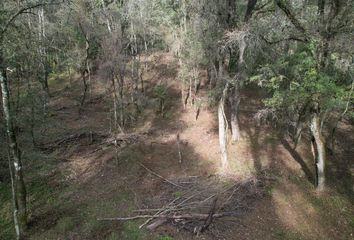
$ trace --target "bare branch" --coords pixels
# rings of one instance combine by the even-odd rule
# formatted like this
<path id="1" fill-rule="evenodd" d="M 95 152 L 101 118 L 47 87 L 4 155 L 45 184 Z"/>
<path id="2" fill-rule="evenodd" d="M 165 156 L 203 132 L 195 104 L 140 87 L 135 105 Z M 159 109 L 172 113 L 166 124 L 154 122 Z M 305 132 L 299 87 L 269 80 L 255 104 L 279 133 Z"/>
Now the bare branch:
<path id="1" fill-rule="evenodd" d="M 177 187 L 181 187 L 179 188 L 183 187 L 163 177 L 155 172 L 148 168 L 143 164 L 139 162 L 137 163 L 150 173 L 160 178 L 166 182 L 171 184 L 172 185 L 176 186 Z"/>
<path id="2" fill-rule="evenodd" d="M 292 41 L 307 42 L 305 41 L 307 40 L 303 39 L 297 37 L 291 36 L 290 37 L 277 40 L 273 41 L 269 40 L 265 37 L 260 35 L 259 37 L 265 42 L 270 45 L 276 44 L 286 41 Z"/>

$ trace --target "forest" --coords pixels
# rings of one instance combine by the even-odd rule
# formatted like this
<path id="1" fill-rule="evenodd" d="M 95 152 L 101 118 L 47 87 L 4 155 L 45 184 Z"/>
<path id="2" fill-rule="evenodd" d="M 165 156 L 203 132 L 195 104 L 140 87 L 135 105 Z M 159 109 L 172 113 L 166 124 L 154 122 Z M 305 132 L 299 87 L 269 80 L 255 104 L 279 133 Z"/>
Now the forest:
<path id="1" fill-rule="evenodd" d="M 177 240 L 289 239 L 294 240 L 354 239 L 354 0 L 0 0 L 0 9 L 0 239 L 28 239 Z"/>

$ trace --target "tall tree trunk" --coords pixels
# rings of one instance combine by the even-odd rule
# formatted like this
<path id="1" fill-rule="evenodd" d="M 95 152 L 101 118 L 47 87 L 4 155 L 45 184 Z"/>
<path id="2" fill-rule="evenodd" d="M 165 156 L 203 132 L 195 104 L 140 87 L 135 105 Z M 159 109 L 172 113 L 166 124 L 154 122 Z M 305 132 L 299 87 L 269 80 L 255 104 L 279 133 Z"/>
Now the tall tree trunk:
<path id="1" fill-rule="evenodd" d="M 239 89 L 238 90 L 236 85 L 234 89 L 233 88 L 233 93 L 231 96 L 230 102 L 231 104 L 231 117 L 230 121 L 231 125 L 231 131 L 232 135 L 231 138 L 232 142 L 237 142 L 240 138 L 240 129 L 239 125 L 238 116 L 240 100 L 240 96 Z"/>
<path id="2" fill-rule="evenodd" d="M 118 118 L 118 108 L 119 102 L 118 104 L 117 84 L 118 86 L 117 81 L 113 74 L 112 77 L 112 83 L 113 89 L 112 93 L 113 103 L 113 112 L 114 120 L 113 129 L 116 135 L 118 128 L 120 132 L 123 133 L 123 129 L 121 124 L 122 120 L 119 121 Z M 122 114 L 121 112 L 120 114 Z"/>
<path id="3" fill-rule="evenodd" d="M 37 145 L 35 139 L 35 120 L 34 97 L 32 92 L 31 81 L 28 77 L 27 80 L 27 97 L 31 98 L 30 99 L 31 108 L 30 123 L 30 132 L 33 145 L 34 146 L 36 146 Z"/>
<path id="4" fill-rule="evenodd" d="M 240 93 L 241 95 L 241 88 L 243 84 L 244 78 L 244 52 L 246 48 L 245 34 L 243 37 L 239 42 L 239 50 L 240 50 L 237 68 L 237 74 L 236 79 L 234 83 L 234 88 L 230 97 L 231 109 L 231 123 L 232 137 L 232 141 L 235 142 L 239 140 L 240 138 L 240 129 L 238 120 L 239 116 L 239 106 L 241 98 Z"/>
<path id="5" fill-rule="evenodd" d="M 120 75 L 118 83 L 119 91 L 120 109 L 120 125 L 122 129 L 123 132 L 124 130 L 125 121 L 124 102 L 124 73 Z"/>
<path id="6" fill-rule="evenodd" d="M 247 23 L 251 17 L 257 3 L 257 0 L 248 0 L 247 8 L 244 19 L 244 22 Z"/>
<path id="7" fill-rule="evenodd" d="M 45 8 L 41 7 L 38 12 L 39 22 L 39 38 L 40 44 L 39 49 L 40 57 L 40 61 L 42 69 L 42 74 L 41 81 L 42 89 L 44 93 L 45 99 L 45 105 L 48 103 L 50 95 L 49 87 L 48 82 L 49 70 L 49 66 L 47 56 L 47 52 L 45 46 L 45 26 L 44 9 Z"/>
<path id="8" fill-rule="evenodd" d="M 26 198 L 26 190 L 23 177 L 23 172 L 21 158 L 21 153 L 17 143 L 16 136 L 14 130 L 13 122 L 10 109 L 10 98 L 6 73 L 6 69 L 1 69 L 0 76 L 0 81 L 2 92 L 2 102 L 7 133 L 10 151 L 10 156 L 12 160 L 12 165 L 10 171 L 13 166 L 13 177 L 14 183 L 13 182 L 14 215 L 14 220 L 17 239 L 23 239 L 24 233 L 27 227 L 27 221 Z M 2 64 L 2 59 L 0 59 L 0 67 Z"/>
<path id="9" fill-rule="evenodd" d="M 320 118 L 318 113 L 314 113 L 311 122 L 311 132 L 314 139 L 315 146 L 314 151 L 316 151 L 314 155 L 315 155 L 316 161 L 315 165 L 316 169 L 316 176 L 317 188 L 319 191 L 323 191 L 325 187 L 325 167 L 326 155 L 325 142 L 320 129 Z"/>
<path id="10" fill-rule="evenodd" d="M 219 140 L 221 155 L 221 164 L 222 170 L 226 170 L 227 169 L 229 164 L 228 164 L 227 143 L 227 134 L 228 126 L 226 117 L 224 109 L 225 104 L 225 100 L 226 98 L 229 85 L 230 84 L 226 83 L 223 92 L 221 99 L 219 100 L 218 109 L 219 132 Z"/>
<path id="11" fill-rule="evenodd" d="M 88 84 L 86 80 L 86 77 L 87 69 L 84 69 L 82 73 L 81 74 L 82 79 L 83 81 L 84 89 L 83 94 L 80 105 L 79 113 L 80 115 L 82 111 L 84 106 L 87 94 Z"/>
<path id="12" fill-rule="evenodd" d="M 113 89 L 112 93 L 113 103 L 113 117 L 114 121 L 113 124 L 113 133 L 114 131 L 115 135 L 118 128 L 118 114 L 117 109 L 118 103 L 116 89 L 116 85 L 114 77 L 112 77 L 112 83 Z"/>
<path id="13" fill-rule="evenodd" d="M 82 97 L 79 111 L 79 115 L 82 112 L 85 102 L 87 94 L 88 89 L 89 91 L 89 97 L 91 97 L 91 80 L 90 61 L 90 41 L 88 33 L 86 32 L 85 31 L 80 21 L 79 24 L 79 25 L 81 32 L 83 35 L 85 39 L 85 50 L 86 54 L 84 62 L 82 63 L 81 70 L 82 71 L 81 73 L 84 86 L 84 88 L 83 97 Z M 86 79 L 86 73 L 88 77 L 88 82 Z"/>
<path id="14" fill-rule="evenodd" d="M 236 80 L 234 83 L 234 89 L 230 97 L 231 109 L 231 126 L 232 136 L 231 138 L 233 142 L 239 141 L 240 137 L 240 129 L 238 120 L 239 116 L 239 106 L 241 98 L 240 96 L 241 90 L 245 76 L 244 52 L 247 46 L 246 37 L 246 33 L 242 33 L 241 32 L 242 36 L 239 41 L 239 56 L 237 66 L 237 75 Z M 257 3 L 257 0 L 248 0 L 248 3 L 244 19 L 244 25 L 246 26 L 251 17 Z M 232 59 L 231 55 L 229 59 Z M 232 61 L 229 62 L 232 63 Z"/>

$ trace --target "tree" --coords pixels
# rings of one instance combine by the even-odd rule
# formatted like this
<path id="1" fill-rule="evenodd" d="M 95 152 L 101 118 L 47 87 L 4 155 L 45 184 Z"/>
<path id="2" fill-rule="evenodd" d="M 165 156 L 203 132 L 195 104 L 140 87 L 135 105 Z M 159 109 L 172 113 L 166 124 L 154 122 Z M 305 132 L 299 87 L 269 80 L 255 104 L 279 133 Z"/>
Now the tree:
<path id="1" fill-rule="evenodd" d="M 323 134 L 323 126 L 330 113 L 336 114 L 342 111 L 348 101 L 353 101 L 347 98 L 352 81 L 348 77 L 348 69 L 344 70 L 337 66 L 338 58 L 344 57 L 340 49 L 334 47 L 334 39 L 348 38 L 352 40 L 353 36 L 347 31 L 353 27 L 353 13 L 349 10 L 353 8 L 352 1 L 333 1 L 329 3 L 325 1 L 318 1 L 318 6 L 304 1 L 303 6 L 292 5 L 286 1 L 278 0 L 274 3 L 292 26 L 287 37 L 277 40 L 269 40 L 267 35 L 262 37 L 267 44 L 274 46 L 284 41 L 289 43 L 287 51 L 280 51 L 277 57 L 277 61 L 263 65 L 259 70 L 260 74 L 254 78 L 263 86 L 271 90 L 272 97 L 265 101 L 267 106 L 277 109 L 282 119 L 288 122 L 295 122 L 296 138 L 298 138 L 306 125 L 311 133 L 314 152 L 316 176 L 316 183 L 318 190 L 323 191 L 325 186 L 326 140 Z M 307 21 L 301 21 L 295 13 L 297 11 L 306 11 L 306 14 L 298 14 Z M 316 19 L 310 16 L 317 16 Z"/>
<path id="2" fill-rule="evenodd" d="M 11 98 L 10 94 L 7 74 L 8 62 L 5 56 L 5 51 L 8 51 L 5 42 L 10 35 L 9 32 L 15 23 L 15 22 L 21 15 L 29 13 L 30 10 L 43 6 L 46 3 L 37 3 L 23 6 L 21 5 L 14 9 L 9 6 L 7 2 L 2 2 L 1 7 L 9 10 L 2 13 L 5 13 L 0 16 L 2 24 L 0 26 L 0 82 L 2 93 L 2 107 L 3 109 L 7 134 L 9 150 L 9 167 L 12 185 L 13 205 L 13 211 L 14 221 L 17 239 L 24 239 L 24 232 L 27 227 L 27 218 L 26 195 L 26 189 L 23 176 L 23 169 L 21 157 L 21 151 L 18 144 L 15 132 L 14 122 L 12 114 L 12 109 L 10 103 Z"/>

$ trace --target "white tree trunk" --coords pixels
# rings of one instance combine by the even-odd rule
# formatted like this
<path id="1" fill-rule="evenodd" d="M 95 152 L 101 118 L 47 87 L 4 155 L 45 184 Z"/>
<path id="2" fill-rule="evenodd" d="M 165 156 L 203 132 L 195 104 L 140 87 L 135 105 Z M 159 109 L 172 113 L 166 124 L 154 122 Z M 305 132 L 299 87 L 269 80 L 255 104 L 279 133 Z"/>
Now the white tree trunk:
<path id="1" fill-rule="evenodd" d="M 14 213 L 14 220 L 17 239 L 23 239 L 24 231 L 27 227 L 27 220 L 26 197 L 26 190 L 23 177 L 23 173 L 21 157 L 21 152 L 18 146 L 16 136 L 14 130 L 10 108 L 10 98 L 6 73 L 5 69 L 0 69 L 0 83 L 2 91 L 2 102 L 7 133 L 10 152 L 10 156 L 11 160 L 10 169 L 13 182 L 12 187 L 13 185 L 12 193 L 13 191 Z M 2 63 L 1 55 L 0 58 L 0 67 Z"/>
<path id="2" fill-rule="evenodd" d="M 230 101 L 231 105 L 231 122 L 230 120 L 231 126 L 231 133 L 232 131 L 231 139 L 233 143 L 237 142 L 240 138 L 240 128 L 238 118 L 238 112 L 240 101 L 240 93 L 238 88 L 236 87 L 235 86 L 234 92 L 231 97 Z"/>
<path id="3" fill-rule="evenodd" d="M 221 156 L 221 164 L 222 170 L 226 170 L 227 169 L 229 164 L 228 164 L 227 143 L 227 131 L 228 127 L 227 120 L 225 114 L 224 108 L 225 100 L 226 97 L 229 84 L 227 83 L 223 91 L 223 94 L 219 102 L 218 109 L 219 132 L 219 140 Z"/>
<path id="4" fill-rule="evenodd" d="M 311 125 L 311 132 L 314 138 L 314 141 L 316 145 L 316 147 L 314 151 L 316 151 L 316 164 L 315 162 L 316 172 L 317 188 L 319 191 L 323 191 L 325 187 L 325 168 L 326 154 L 325 143 L 321 133 L 320 126 L 320 119 L 317 113 L 315 113 L 312 118 Z"/>

